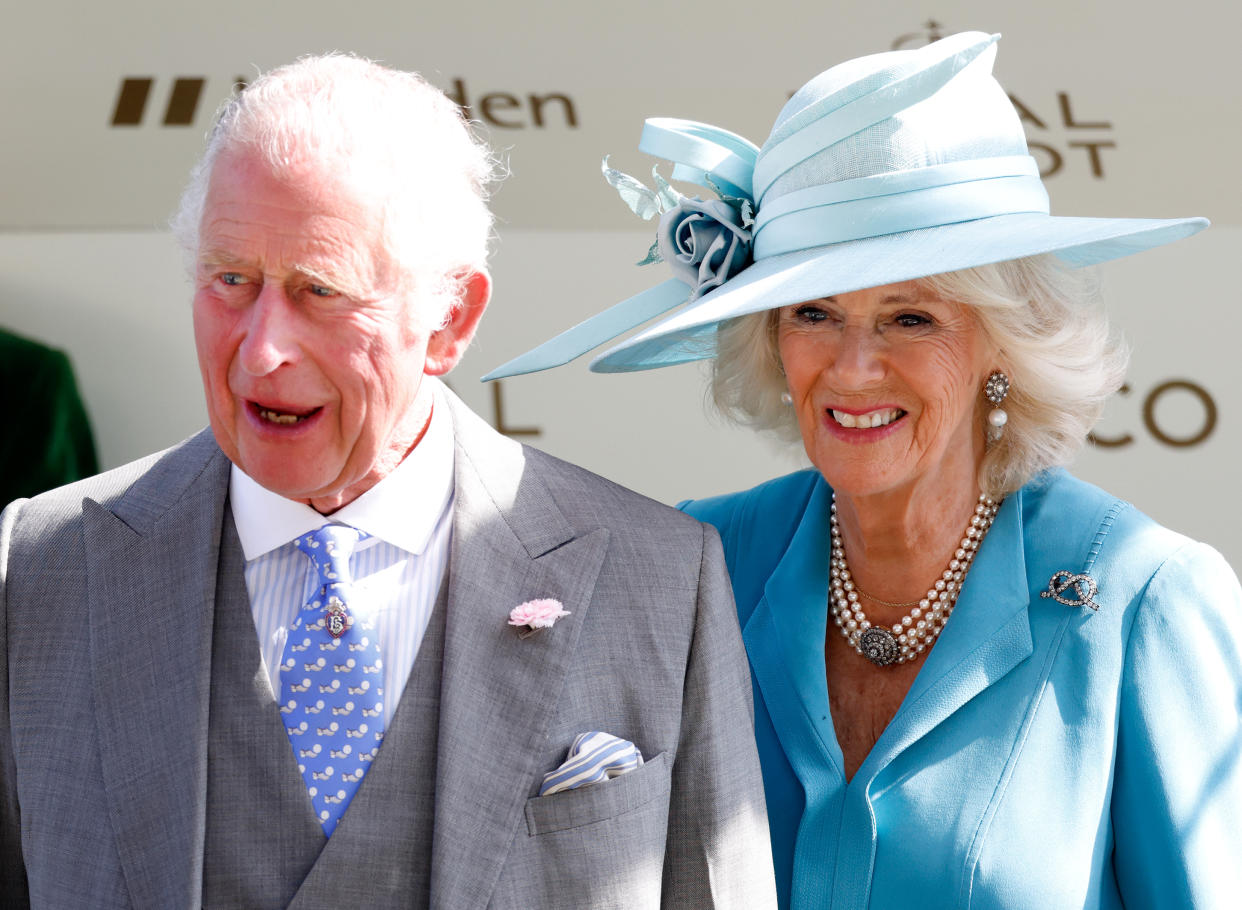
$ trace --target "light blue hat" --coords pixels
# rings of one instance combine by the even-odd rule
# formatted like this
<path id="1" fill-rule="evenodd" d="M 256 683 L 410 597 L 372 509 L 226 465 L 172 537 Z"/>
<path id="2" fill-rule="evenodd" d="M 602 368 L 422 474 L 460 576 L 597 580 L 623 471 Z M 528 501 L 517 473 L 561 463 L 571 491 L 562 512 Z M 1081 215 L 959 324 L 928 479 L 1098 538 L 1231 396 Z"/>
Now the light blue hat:
<path id="1" fill-rule="evenodd" d="M 787 102 L 762 149 L 727 131 L 689 121 L 647 120 L 639 149 L 674 162 L 673 177 L 713 189 L 721 199 L 699 200 L 682 197 L 661 180 L 656 192 L 606 167 L 605 173 L 640 215 L 663 212 L 657 237 L 658 252 L 678 276 L 596 315 L 486 375 L 484 381 L 558 366 L 684 303 L 681 309 L 592 360 L 590 368 L 598 373 L 642 370 L 715 356 L 715 328 L 722 320 L 809 300 L 1038 254 L 1055 253 L 1073 267 L 1103 262 L 1187 237 L 1209 225 L 1205 218 L 1149 219 L 1054 217 L 1014 107 L 991 73 L 998 36 L 968 31 L 915 50 L 882 53 L 845 62 L 813 78 Z"/>

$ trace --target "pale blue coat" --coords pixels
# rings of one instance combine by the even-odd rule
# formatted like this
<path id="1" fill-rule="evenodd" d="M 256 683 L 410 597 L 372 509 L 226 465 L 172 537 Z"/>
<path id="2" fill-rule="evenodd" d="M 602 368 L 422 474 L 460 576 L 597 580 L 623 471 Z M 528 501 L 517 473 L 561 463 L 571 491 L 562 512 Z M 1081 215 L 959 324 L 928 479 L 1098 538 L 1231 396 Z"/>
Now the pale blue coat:
<path id="1" fill-rule="evenodd" d="M 1007 498 L 967 577 L 954 614 L 888 727 L 848 786 L 828 706 L 824 667 L 831 490 L 815 471 L 803 471 L 742 493 L 685 504 L 685 510 L 720 529 L 754 680 L 756 724 L 782 908 L 1031 908 L 1242 908 L 1242 594 L 1235 576 L 1218 552 L 1159 526 L 1129 505 L 1058 470 Z M 1039 597 L 1057 570 L 1088 574 L 1098 583 L 1098 612 Z"/>

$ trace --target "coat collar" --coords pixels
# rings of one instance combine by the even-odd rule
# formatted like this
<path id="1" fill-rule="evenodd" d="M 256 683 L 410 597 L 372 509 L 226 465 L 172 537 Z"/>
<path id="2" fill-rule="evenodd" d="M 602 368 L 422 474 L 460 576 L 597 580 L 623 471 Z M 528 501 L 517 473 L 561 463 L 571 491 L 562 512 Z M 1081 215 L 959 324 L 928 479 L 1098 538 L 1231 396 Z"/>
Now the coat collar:
<path id="1" fill-rule="evenodd" d="M 827 582 L 831 489 L 820 480 L 809 499 L 800 525 L 764 588 L 764 594 L 743 631 L 754 674 L 784 750 L 807 791 L 830 789 L 844 785 L 843 757 L 832 726 L 823 665 L 823 645 L 827 627 Z M 1017 494 L 1006 500 L 973 564 L 956 605 L 952 621 L 945 628 L 898 711 L 853 780 L 870 781 L 897 756 L 1029 656 L 1033 648 L 1028 613 L 1030 594 L 1026 586 L 1021 495 Z"/>
<path id="2" fill-rule="evenodd" d="M 200 902 L 205 811 L 211 638 L 219 548 L 229 464 L 207 431 L 159 457 L 135 484 L 108 507 L 89 499 L 82 502 L 92 665 L 102 770 L 120 861 L 135 907 L 189 906 Z"/>
<path id="3" fill-rule="evenodd" d="M 557 505 L 538 456 L 496 433 L 454 397 L 448 396 L 456 429 L 454 522 L 451 548 L 437 768 L 437 813 L 433 842 L 432 907 L 487 906 L 522 818 L 525 802 L 545 768 L 537 765 L 545 750 L 547 731 L 588 610 L 609 538 L 606 528 L 579 535 Z M 507 624 L 508 612 L 523 601 L 542 597 L 558 598 L 572 615 L 524 640 Z"/>

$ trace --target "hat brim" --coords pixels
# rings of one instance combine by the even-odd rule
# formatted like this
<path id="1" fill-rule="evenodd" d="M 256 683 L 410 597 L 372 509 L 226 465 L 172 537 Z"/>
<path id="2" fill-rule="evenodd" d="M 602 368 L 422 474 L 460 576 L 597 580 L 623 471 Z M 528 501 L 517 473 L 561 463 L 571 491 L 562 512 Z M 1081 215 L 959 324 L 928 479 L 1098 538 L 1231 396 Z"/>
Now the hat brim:
<path id="1" fill-rule="evenodd" d="M 851 241 L 787 253 L 755 262 L 718 288 L 595 358 L 589 368 L 597 372 L 626 372 L 656 368 L 715 356 L 715 327 L 724 320 L 815 299 L 1035 255 L 1055 253 L 1074 268 L 1112 260 L 1184 238 L 1209 226 L 1206 218 L 1138 219 L 1055 217 L 1040 213 L 1019 213 Z"/>

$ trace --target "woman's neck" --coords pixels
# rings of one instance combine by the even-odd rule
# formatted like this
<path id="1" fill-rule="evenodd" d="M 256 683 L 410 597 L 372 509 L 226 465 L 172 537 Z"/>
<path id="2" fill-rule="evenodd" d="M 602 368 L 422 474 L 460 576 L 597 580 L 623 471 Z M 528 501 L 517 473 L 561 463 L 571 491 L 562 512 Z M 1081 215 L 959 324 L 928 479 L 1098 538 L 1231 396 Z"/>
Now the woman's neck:
<path id="1" fill-rule="evenodd" d="M 867 595 L 892 603 L 902 603 L 920 598 L 945 569 L 957 548 L 974 512 L 980 491 L 972 477 L 960 482 L 908 487 L 864 496 L 853 496 L 841 491 L 836 492 L 837 514 L 850 571 L 858 587 Z M 874 611 L 880 619 L 893 611 L 872 600 L 863 604 L 869 616 Z"/>

